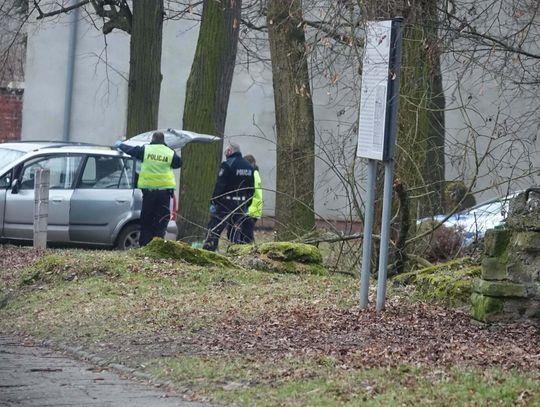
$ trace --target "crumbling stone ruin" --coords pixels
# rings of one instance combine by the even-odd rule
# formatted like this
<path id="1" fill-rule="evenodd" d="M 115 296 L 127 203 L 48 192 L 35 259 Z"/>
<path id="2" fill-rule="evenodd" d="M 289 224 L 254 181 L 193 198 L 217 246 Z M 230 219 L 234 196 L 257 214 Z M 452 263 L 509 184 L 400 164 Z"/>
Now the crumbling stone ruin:
<path id="1" fill-rule="evenodd" d="M 482 262 L 481 278 L 475 280 L 473 284 L 473 293 L 471 297 L 473 318 L 485 322 L 527 322 L 540 326 L 540 188 L 530 188 L 512 200 L 505 228 L 489 230 L 486 234 L 484 242 L 484 258 Z"/>

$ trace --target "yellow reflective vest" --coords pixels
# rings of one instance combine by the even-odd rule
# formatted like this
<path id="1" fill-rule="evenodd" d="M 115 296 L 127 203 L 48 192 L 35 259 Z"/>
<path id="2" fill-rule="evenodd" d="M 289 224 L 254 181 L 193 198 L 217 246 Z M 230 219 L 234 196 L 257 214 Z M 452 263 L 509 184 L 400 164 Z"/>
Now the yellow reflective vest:
<path id="1" fill-rule="evenodd" d="M 161 144 L 149 144 L 144 147 L 144 157 L 142 163 L 137 186 L 141 189 L 175 189 L 176 185 L 175 177 L 171 166 L 174 152 L 171 148 Z"/>
<path id="2" fill-rule="evenodd" d="M 248 209 L 248 216 L 255 218 L 261 218 L 263 211 L 262 189 L 261 184 L 261 178 L 258 170 L 253 171 L 254 181 L 254 191 L 251 203 Z"/>

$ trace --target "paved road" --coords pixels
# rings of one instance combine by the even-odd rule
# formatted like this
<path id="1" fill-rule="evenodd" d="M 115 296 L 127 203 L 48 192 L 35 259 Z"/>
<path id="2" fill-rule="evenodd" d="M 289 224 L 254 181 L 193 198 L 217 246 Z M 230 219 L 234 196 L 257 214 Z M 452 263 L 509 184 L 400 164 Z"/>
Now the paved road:
<path id="1" fill-rule="evenodd" d="M 12 339 L 0 335 L 0 406 L 4 407 L 27 406 L 31 407 L 60 406 L 84 407 L 88 406 L 125 407 L 210 407 L 197 403 L 188 402 L 176 397 L 167 397 L 158 389 L 124 379 L 109 371 L 99 369 L 89 364 L 71 359 L 61 354 L 42 347 L 26 346 Z"/>

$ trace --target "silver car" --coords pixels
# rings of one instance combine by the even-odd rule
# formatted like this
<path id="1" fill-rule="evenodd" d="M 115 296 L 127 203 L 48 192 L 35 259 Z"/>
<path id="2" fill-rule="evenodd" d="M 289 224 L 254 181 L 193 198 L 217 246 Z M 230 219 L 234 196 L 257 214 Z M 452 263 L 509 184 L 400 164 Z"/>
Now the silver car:
<path id="1" fill-rule="evenodd" d="M 45 168 L 50 169 L 49 211 L 48 218 L 47 241 L 51 243 L 101 246 L 128 249 L 138 246 L 140 212 L 142 204 L 142 192 L 136 188 L 137 162 L 131 157 L 110 147 L 60 142 L 15 142 L 0 144 L 0 240 L 33 241 L 34 175 L 36 169 Z M 189 142 L 214 142 L 220 138 L 174 129 L 161 130 L 165 134 L 166 144 L 178 151 Z M 148 143 L 153 132 L 147 132 L 125 141 L 131 145 L 142 145 Z M 176 208 L 173 206 L 167 234 L 171 238 L 175 238 L 177 231 L 175 222 Z M 175 205 L 175 199 L 171 199 L 171 206 Z"/>

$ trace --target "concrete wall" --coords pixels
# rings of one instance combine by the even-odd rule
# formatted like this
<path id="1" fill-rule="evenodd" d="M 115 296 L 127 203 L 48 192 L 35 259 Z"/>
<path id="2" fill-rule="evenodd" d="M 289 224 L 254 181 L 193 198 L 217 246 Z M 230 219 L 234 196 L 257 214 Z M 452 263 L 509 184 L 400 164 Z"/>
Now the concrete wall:
<path id="1" fill-rule="evenodd" d="M 106 38 L 107 44 L 105 49 L 105 39 L 96 29 L 86 23 L 79 24 L 75 54 L 72 113 L 69 137 L 70 141 L 81 141 L 95 143 L 108 143 L 124 135 L 127 92 L 126 72 L 129 61 L 129 37 L 122 33 L 115 33 Z M 27 140 L 62 140 L 64 121 L 66 90 L 68 84 L 67 75 L 70 26 L 69 15 L 56 22 L 32 26 L 28 34 L 26 84 L 27 89 L 24 101 L 22 139 Z"/>

